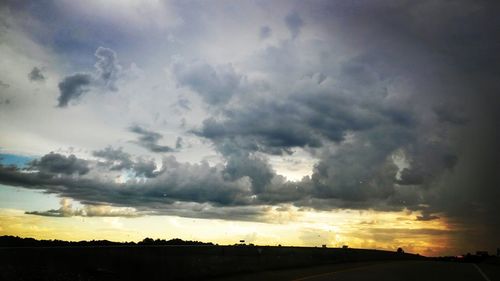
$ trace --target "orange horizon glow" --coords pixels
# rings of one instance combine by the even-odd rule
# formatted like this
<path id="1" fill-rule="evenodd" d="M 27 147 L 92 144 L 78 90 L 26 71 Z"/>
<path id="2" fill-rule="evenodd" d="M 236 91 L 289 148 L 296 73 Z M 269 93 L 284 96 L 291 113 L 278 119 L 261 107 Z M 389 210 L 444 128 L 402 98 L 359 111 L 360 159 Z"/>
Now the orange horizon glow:
<path id="1" fill-rule="evenodd" d="M 457 250 L 450 246 L 450 229 L 445 220 L 419 221 L 415 220 L 415 214 L 408 211 L 390 212 L 339 210 L 330 212 L 320 211 L 306 211 L 293 207 L 288 207 L 286 211 L 278 211 L 276 207 L 268 210 L 268 221 L 278 221 L 281 223 L 237 221 L 177 217 L 173 216 L 115 217 L 48 217 L 25 214 L 23 210 L 9 209 L 0 209 L 0 235 L 9 235 L 39 239 L 56 239 L 70 241 L 93 240 L 107 240 L 120 242 L 131 241 L 137 242 L 147 237 L 155 239 L 167 239 L 180 238 L 184 240 L 194 240 L 224 245 L 233 245 L 241 240 L 258 245 L 271 245 L 319 247 L 323 245 L 330 247 L 341 247 L 346 244 L 351 248 L 375 249 L 393 251 L 401 247 L 407 252 L 427 256 L 454 255 Z"/>

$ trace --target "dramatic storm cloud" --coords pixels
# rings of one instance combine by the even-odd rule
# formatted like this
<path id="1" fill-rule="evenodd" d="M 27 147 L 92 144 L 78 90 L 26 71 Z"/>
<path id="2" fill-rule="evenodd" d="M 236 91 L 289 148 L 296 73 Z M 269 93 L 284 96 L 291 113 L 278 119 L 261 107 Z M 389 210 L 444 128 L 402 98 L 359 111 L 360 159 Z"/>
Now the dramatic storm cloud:
<path id="1" fill-rule="evenodd" d="M 26 5 L 2 4 L 0 32 L 3 79 L 0 83 L 1 132 L 0 147 L 4 153 L 37 156 L 24 166 L 0 165 L 0 184 L 38 190 L 81 202 L 83 207 L 70 207 L 68 201 L 29 214 L 48 216 L 118 216 L 159 215 L 263 221 L 269 210 L 292 208 L 314 212 L 350 210 L 390 213 L 407 212 L 413 222 L 446 225 L 448 230 L 423 230 L 422 235 L 446 236 L 455 251 L 481 247 L 492 249 L 500 244 L 500 206 L 500 113 L 500 60 L 498 4 L 487 1 L 455 1 L 451 3 L 431 1 L 340 1 L 236 3 L 217 0 L 212 6 L 202 2 L 166 1 L 139 7 L 116 3 L 117 14 L 103 15 L 101 4 L 54 3 Z M 372 235 L 356 237 L 368 240 L 391 232 L 382 227 Z M 394 235 L 414 234 L 401 230 Z"/>
<path id="2" fill-rule="evenodd" d="M 58 174 L 62 174 L 71 175 L 76 173 L 82 175 L 88 173 L 89 169 L 86 160 L 79 159 L 72 155 L 67 157 L 63 155 L 56 153 L 51 153 L 44 156 L 38 160 L 34 160 L 31 164 L 31 167 L 38 170 L 42 173 Z"/>

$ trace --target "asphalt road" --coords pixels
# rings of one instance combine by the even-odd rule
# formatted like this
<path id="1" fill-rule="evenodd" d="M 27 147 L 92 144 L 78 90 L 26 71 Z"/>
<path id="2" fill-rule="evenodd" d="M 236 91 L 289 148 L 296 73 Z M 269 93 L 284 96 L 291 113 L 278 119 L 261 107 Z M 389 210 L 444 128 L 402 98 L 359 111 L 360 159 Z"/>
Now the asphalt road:
<path id="1" fill-rule="evenodd" d="M 298 269 L 279 271 L 273 271 L 237 276 L 220 280 L 228 281 L 233 280 L 282 280 L 305 281 L 329 281 L 333 280 L 338 281 L 373 281 L 377 280 L 390 281 L 405 281 L 420 280 L 431 281 L 435 280 L 472 281 L 491 281 L 500 280 L 500 266 L 496 265 L 477 265 L 470 263 L 462 263 L 427 261 L 399 261 L 397 262 L 363 263 L 357 264 L 342 264 L 312 268 Z"/>

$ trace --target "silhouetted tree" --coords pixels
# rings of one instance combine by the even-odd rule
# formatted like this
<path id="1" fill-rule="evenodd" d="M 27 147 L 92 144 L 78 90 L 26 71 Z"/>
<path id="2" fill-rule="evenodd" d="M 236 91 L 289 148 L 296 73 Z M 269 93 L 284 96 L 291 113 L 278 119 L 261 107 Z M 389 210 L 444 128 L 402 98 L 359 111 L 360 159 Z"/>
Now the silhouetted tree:
<path id="1" fill-rule="evenodd" d="M 137 244 L 148 245 L 153 245 L 155 242 L 155 240 L 151 238 L 147 237 L 145 238 L 140 242 Z"/>

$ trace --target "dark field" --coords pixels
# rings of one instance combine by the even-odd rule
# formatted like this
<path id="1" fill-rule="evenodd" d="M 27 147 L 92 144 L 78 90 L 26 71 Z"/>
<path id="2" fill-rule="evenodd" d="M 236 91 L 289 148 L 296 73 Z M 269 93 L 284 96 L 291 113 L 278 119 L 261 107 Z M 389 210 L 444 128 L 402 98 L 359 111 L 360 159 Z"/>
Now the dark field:
<path id="1" fill-rule="evenodd" d="M 0 280 L 7 280 L 164 280 L 203 280 L 213 278 L 220 278 L 271 270 L 304 268 L 317 266 L 357 262 L 378 261 L 422 260 L 426 258 L 416 255 L 374 250 L 319 248 L 240 246 L 151 246 L 89 246 L 81 247 L 75 246 L 53 247 L 6 247 L 0 249 Z"/>
<path id="2" fill-rule="evenodd" d="M 329 281 L 333 280 L 338 281 L 437 281 L 445 280 L 462 281 L 493 281 L 500 280 L 500 267 L 485 263 L 478 264 L 465 262 L 449 262 L 430 260 L 403 260 L 401 261 L 363 262 L 353 263 L 341 263 L 315 267 L 302 268 L 262 272 L 235 276 L 218 279 L 216 281 L 245 281 L 262 280 L 285 281 Z"/>

